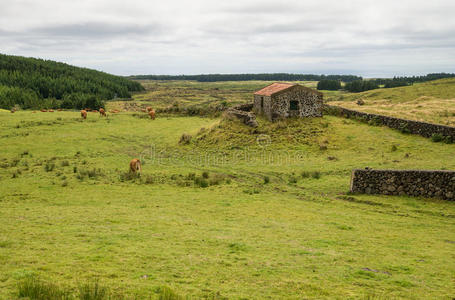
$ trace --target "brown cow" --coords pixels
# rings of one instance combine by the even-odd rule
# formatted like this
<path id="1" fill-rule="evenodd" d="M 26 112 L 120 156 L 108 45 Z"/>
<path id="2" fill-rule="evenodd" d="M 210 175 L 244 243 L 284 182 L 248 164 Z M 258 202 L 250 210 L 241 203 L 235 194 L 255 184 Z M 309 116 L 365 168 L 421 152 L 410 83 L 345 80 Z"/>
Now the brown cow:
<path id="1" fill-rule="evenodd" d="M 81 117 L 84 119 L 88 118 L 87 117 L 87 111 L 85 110 L 81 110 Z"/>
<path id="2" fill-rule="evenodd" d="M 148 113 L 151 119 L 154 120 L 155 118 L 155 112 L 152 108 L 151 112 L 150 110 L 149 113 Z"/>
<path id="3" fill-rule="evenodd" d="M 42 109 L 39 111 L 43 112 L 47 112 L 47 110 L 46 109 Z"/>
<path id="4" fill-rule="evenodd" d="M 140 160 L 135 158 L 136 159 L 132 159 L 130 163 L 130 172 L 134 173 L 138 172 L 136 173 L 141 173 L 141 165 Z"/>
<path id="5" fill-rule="evenodd" d="M 13 108 L 9 111 L 12 113 L 15 113 L 16 110 Z"/>
<path id="6" fill-rule="evenodd" d="M 147 112 L 151 112 L 149 111 L 153 110 L 152 107 L 146 107 Z"/>
<path id="7" fill-rule="evenodd" d="M 53 112 L 55 111 L 51 109 L 47 112 Z"/>
<path id="8" fill-rule="evenodd" d="M 147 112 L 147 110 L 145 109 L 141 109 L 142 112 Z"/>
<path id="9" fill-rule="evenodd" d="M 101 109 L 100 107 L 99 112 L 101 116 L 105 116 L 106 118 L 106 113 L 104 109 L 102 107 Z"/>
<path id="10" fill-rule="evenodd" d="M 64 110 L 60 108 L 56 110 L 60 112 Z"/>

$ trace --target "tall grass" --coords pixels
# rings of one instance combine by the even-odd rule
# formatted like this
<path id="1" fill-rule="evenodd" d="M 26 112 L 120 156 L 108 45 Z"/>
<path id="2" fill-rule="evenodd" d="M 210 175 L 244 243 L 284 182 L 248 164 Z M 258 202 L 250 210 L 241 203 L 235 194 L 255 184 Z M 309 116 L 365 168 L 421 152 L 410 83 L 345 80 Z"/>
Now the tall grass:
<path id="1" fill-rule="evenodd" d="M 28 277 L 24 280 L 18 284 L 18 291 L 17 296 L 20 298 L 28 298 L 31 300 L 67 300 L 74 299 L 72 295 L 69 291 L 54 284 L 50 283 L 46 283 L 35 277 Z"/>

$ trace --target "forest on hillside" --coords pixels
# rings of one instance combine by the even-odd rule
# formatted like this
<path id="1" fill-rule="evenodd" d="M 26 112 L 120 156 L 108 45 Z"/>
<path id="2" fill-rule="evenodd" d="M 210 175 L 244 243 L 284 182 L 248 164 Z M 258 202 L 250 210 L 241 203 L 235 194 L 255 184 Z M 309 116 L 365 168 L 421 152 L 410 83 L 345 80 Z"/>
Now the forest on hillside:
<path id="1" fill-rule="evenodd" d="M 104 101 L 116 98 L 130 98 L 132 92 L 145 90 L 140 83 L 125 78 L 94 70 L 72 66 L 64 63 L 40 59 L 6 55 L 0 54 L 0 108 L 8 109 L 18 106 L 23 109 L 56 108 L 78 109 L 87 108 L 98 108 L 104 106 Z"/>
<path id="2" fill-rule="evenodd" d="M 336 80 L 345 82 L 349 82 L 362 79 L 362 77 L 353 75 L 325 75 L 303 74 L 277 73 L 264 73 L 260 74 L 212 74 L 190 75 L 134 75 L 129 77 L 130 79 L 141 80 L 192 80 L 202 82 L 231 81 L 249 81 L 253 80 L 266 81 L 309 81 L 332 80 Z"/>

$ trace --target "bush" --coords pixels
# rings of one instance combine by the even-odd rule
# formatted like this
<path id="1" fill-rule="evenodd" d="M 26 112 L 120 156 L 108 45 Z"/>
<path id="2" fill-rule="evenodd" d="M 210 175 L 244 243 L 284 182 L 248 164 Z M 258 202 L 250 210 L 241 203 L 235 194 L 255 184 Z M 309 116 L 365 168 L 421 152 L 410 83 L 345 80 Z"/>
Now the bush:
<path id="1" fill-rule="evenodd" d="M 179 144 L 189 144 L 191 142 L 192 136 L 186 133 L 183 133 L 179 141 Z"/>
<path id="2" fill-rule="evenodd" d="M 309 178 L 311 175 L 311 173 L 307 171 L 302 171 L 301 173 L 301 177 L 304 178 Z"/>
<path id="3" fill-rule="evenodd" d="M 145 183 L 148 184 L 153 184 L 155 181 L 153 176 L 151 175 L 147 175 L 145 179 Z"/>
<path id="4" fill-rule="evenodd" d="M 46 162 L 45 166 L 44 164 L 44 169 L 46 172 L 50 172 L 54 170 L 55 166 L 55 163 L 51 162 Z"/>
<path id="5" fill-rule="evenodd" d="M 139 173 L 135 173 L 127 171 L 128 172 L 121 173 L 119 176 L 119 181 L 123 182 L 125 181 L 129 181 L 140 177 Z"/>
<path id="6" fill-rule="evenodd" d="M 311 173 L 311 177 L 315 179 L 319 179 L 321 177 L 321 173 L 319 171 L 315 171 Z"/>
<path id="7" fill-rule="evenodd" d="M 391 151 L 393 152 L 397 151 L 397 146 L 396 145 L 392 145 L 391 147 Z"/>
<path id="8" fill-rule="evenodd" d="M 200 177 L 196 177 L 194 180 L 195 185 L 201 187 L 201 188 L 205 188 L 209 186 L 209 182 L 204 178 Z"/>
<path id="9" fill-rule="evenodd" d="M 289 183 L 291 184 L 295 184 L 299 181 L 298 180 L 295 176 L 291 176 L 289 179 Z"/>
<path id="10" fill-rule="evenodd" d="M 268 184 L 270 182 L 270 178 L 267 176 L 265 176 L 264 179 L 264 184 Z"/>
<path id="11" fill-rule="evenodd" d="M 69 166 L 69 161 L 65 160 L 61 162 L 61 165 L 62 167 Z"/>
<path id="12" fill-rule="evenodd" d="M 202 174 L 202 177 L 206 179 L 209 178 L 209 173 L 206 171 L 205 170 Z"/>
<path id="13" fill-rule="evenodd" d="M 444 136 L 440 135 L 442 134 L 434 133 L 436 134 L 432 134 L 431 139 L 434 142 L 440 142 L 444 140 Z"/>

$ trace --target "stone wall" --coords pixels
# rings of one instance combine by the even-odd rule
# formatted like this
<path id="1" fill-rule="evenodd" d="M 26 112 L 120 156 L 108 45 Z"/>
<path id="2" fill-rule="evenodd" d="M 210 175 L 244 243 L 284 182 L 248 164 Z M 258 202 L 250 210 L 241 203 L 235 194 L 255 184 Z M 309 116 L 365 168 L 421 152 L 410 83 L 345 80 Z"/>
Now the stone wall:
<path id="1" fill-rule="evenodd" d="M 240 105 L 227 109 L 225 113 L 226 117 L 231 118 L 236 118 L 242 121 L 245 125 L 253 127 L 257 127 L 258 125 L 255 115 L 251 111 L 252 107 L 253 109 L 253 104 L 243 104 L 245 105 Z"/>
<path id="2" fill-rule="evenodd" d="M 271 96 L 268 96 L 254 95 L 254 107 L 253 109 L 256 114 L 261 115 L 261 114 L 265 116 L 270 120 L 271 118 L 271 106 L 272 108 L 271 101 Z M 263 105 L 260 104 L 262 103 Z"/>
<path id="3" fill-rule="evenodd" d="M 366 169 L 362 170 L 358 169 L 352 171 L 351 182 L 351 192 L 356 193 L 396 195 L 406 195 L 413 196 L 432 197 L 450 200 L 455 200 L 455 171 L 442 171 L 420 170 L 380 170 Z"/>
<path id="4" fill-rule="evenodd" d="M 435 134 L 448 138 L 455 142 L 455 127 L 410 120 L 362 112 L 331 105 L 324 105 L 324 112 L 327 114 L 342 116 L 349 118 L 359 118 L 368 122 L 372 122 L 376 125 L 382 125 L 408 133 L 417 134 L 426 137 L 431 137 Z"/>

